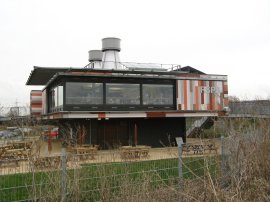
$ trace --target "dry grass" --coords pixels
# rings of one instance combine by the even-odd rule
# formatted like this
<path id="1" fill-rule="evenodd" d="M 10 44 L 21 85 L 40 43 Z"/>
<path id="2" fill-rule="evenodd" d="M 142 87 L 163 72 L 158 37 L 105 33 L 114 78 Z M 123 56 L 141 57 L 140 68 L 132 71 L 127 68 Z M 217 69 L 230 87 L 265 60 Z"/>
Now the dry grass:
<path id="1" fill-rule="evenodd" d="M 209 171 L 203 178 L 199 178 L 195 180 L 184 181 L 184 190 L 183 195 L 184 201 L 235 201 L 239 202 L 244 201 L 270 201 L 270 125 L 270 121 L 265 119 L 238 119 L 231 121 L 226 121 L 225 125 L 227 126 L 225 132 L 227 136 L 223 141 L 224 150 L 223 163 L 221 168 L 222 172 L 219 178 L 214 178 L 209 175 Z"/>
<path id="2" fill-rule="evenodd" d="M 121 168 L 121 175 L 118 166 L 113 167 L 100 166 L 94 169 L 90 166 L 86 168 L 82 166 L 75 159 L 73 163 L 75 169 L 70 169 L 66 177 L 67 183 L 67 197 L 68 201 L 129 201 L 134 202 L 155 201 L 188 201 L 201 202 L 216 201 L 220 202 L 227 201 L 234 201 L 238 202 L 247 201 L 270 201 L 270 120 L 262 119 L 239 119 L 235 120 L 224 121 L 224 129 L 223 133 L 225 137 L 222 142 L 223 148 L 223 155 L 216 159 L 216 164 L 220 166 L 220 171 L 213 175 L 211 164 L 212 164 L 206 156 L 203 165 L 203 175 L 198 175 L 191 169 L 189 170 L 192 176 L 185 178 L 180 181 L 176 176 L 170 180 L 165 180 L 157 170 L 151 168 L 151 172 L 147 172 L 140 170 L 131 175 L 133 167 Z M 63 177 L 61 171 L 49 171 L 44 173 L 46 177 L 40 178 L 38 173 L 34 178 L 31 190 L 29 190 L 30 198 L 40 201 L 61 201 L 61 185 Z M 189 164 L 184 164 L 183 167 L 190 169 Z M 163 169 L 166 169 L 167 164 L 165 163 Z M 33 169 L 33 177 L 36 172 Z M 92 173 L 90 177 L 88 173 Z M 111 157 L 114 158 L 114 153 Z M 128 162 L 125 166 L 129 165 Z M 39 179 L 45 179 L 44 181 Z"/>

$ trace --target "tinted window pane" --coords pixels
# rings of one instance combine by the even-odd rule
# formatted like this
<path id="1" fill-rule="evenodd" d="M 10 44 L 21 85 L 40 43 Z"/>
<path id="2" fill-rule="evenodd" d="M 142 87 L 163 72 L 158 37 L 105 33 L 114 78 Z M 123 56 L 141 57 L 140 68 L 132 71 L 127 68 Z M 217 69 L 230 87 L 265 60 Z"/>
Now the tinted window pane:
<path id="1" fill-rule="evenodd" d="M 51 88 L 50 95 L 50 109 L 52 110 L 58 107 L 63 105 L 63 86 L 57 86 L 52 89 Z"/>
<path id="2" fill-rule="evenodd" d="M 56 107 L 56 106 L 55 99 L 56 101 L 55 97 L 55 93 L 56 95 L 55 89 L 51 89 L 50 94 L 50 108 L 52 108 Z"/>
<path id="3" fill-rule="evenodd" d="M 103 84 L 101 83 L 91 83 L 67 82 L 66 85 L 66 103 L 69 104 L 103 104 Z"/>
<path id="4" fill-rule="evenodd" d="M 147 84 L 143 84 L 143 104 L 146 105 L 173 105 L 173 85 L 163 85 Z"/>
<path id="5" fill-rule="evenodd" d="M 63 86 L 58 86 L 58 106 L 62 106 L 63 104 Z"/>
<path id="6" fill-rule="evenodd" d="M 56 86 L 53 91 L 54 91 L 54 103 L 55 105 L 53 106 L 57 107 L 58 105 L 57 96 L 58 98 L 58 90 Z"/>
<path id="7" fill-rule="evenodd" d="M 138 84 L 116 84 L 110 83 L 112 84 L 106 84 L 106 104 L 110 104 L 129 105 L 136 105 L 140 104 L 140 85 Z"/>

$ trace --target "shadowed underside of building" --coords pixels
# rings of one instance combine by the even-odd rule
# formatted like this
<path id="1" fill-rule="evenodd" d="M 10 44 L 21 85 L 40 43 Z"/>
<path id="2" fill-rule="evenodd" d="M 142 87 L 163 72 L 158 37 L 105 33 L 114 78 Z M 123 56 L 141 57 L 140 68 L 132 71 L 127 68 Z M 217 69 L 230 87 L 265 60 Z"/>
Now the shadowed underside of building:
<path id="1" fill-rule="evenodd" d="M 185 118 L 166 118 L 168 119 L 160 118 L 121 118 L 117 119 L 110 119 L 106 120 L 104 119 L 100 120 L 96 119 L 82 119 L 60 120 L 59 123 L 63 135 L 67 135 L 76 134 L 77 143 L 81 143 L 78 137 L 82 133 L 86 135 L 83 138 L 82 143 L 87 144 L 99 145 L 103 149 L 117 148 L 124 145 L 150 145 L 154 147 L 169 146 L 175 146 L 175 137 L 185 137 Z"/>

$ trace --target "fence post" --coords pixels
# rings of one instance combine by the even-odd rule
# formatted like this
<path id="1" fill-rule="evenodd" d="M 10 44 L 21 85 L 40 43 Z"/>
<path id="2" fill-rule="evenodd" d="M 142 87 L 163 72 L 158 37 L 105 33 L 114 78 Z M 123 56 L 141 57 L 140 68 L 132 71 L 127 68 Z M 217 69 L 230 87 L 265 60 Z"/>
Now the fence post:
<path id="1" fill-rule="evenodd" d="M 176 139 L 178 147 L 178 170 L 179 178 L 182 178 L 183 177 L 182 166 L 182 147 L 183 141 L 182 137 L 177 137 Z"/>
<path id="2" fill-rule="evenodd" d="M 183 141 L 182 137 L 176 137 L 176 141 L 178 146 L 178 167 L 179 183 L 179 188 L 180 190 L 183 189 L 182 180 L 183 176 L 182 165 L 183 164 L 182 159 L 182 147 Z M 182 195 L 181 193 L 179 197 L 179 201 L 182 201 Z"/>
<path id="3" fill-rule="evenodd" d="M 64 147 L 62 147 L 61 158 L 61 172 L 62 170 L 61 177 L 61 202 L 66 202 L 67 200 L 67 163 L 66 148 Z"/>
<path id="4" fill-rule="evenodd" d="M 30 157 L 29 160 L 29 164 L 32 174 L 32 187 L 33 201 L 36 202 L 37 200 L 36 184 L 35 172 L 34 167 L 33 157 Z"/>
<path id="5" fill-rule="evenodd" d="M 226 171 L 227 173 L 226 168 L 227 170 L 226 165 L 227 161 L 225 151 L 225 144 L 224 146 L 225 142 L 224 137 L 225 136 L 221 135 L 221 186 L 224 187 L 226 186 L 226 178 L 227 176 Z"/>

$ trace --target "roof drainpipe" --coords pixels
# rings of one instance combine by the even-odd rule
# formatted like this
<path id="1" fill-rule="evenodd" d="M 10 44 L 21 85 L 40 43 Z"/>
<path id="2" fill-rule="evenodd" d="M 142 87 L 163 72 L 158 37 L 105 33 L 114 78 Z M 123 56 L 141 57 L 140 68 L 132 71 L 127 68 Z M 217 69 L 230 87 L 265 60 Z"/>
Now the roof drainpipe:
<path id="1" fill-rule="evenodd" d="M 102 69 L 122 69 L 120 62 L 119 52 L 121 51 L 120 43 L 121 39 L 112 37 L 107 37 L 109 38 L 103 38 L 102 41 L 102 49 L 103 53 L 102 64 Z"/>
<path id="2" fill-rule="evenodd" d="M 91 50 L 87 53 L 89 53 L 89 59 L 88 59 L 90 63 L 89 65 L 89 69 L 90 68 L 100 69 L 102 66 L 102 58 L 103 54 L 101 50 Z"/>

